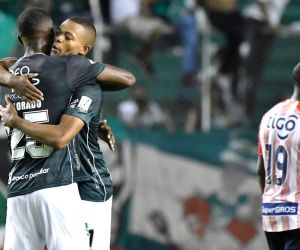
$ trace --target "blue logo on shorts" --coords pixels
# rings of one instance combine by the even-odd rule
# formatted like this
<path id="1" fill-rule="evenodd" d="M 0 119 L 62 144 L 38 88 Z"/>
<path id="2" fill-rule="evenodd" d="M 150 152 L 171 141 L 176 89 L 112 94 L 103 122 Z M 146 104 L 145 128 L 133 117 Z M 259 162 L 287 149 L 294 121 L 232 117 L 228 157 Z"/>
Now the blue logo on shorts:
<path id="1" fill-rule="evenodd" d="M 262 206 L 262 214 L 266 216 L 274 216 L 291 215 L 297 215 L 298 211 L 298 203 L 295 203 L 287 202 L 285 203 L 263 203 Z"/>

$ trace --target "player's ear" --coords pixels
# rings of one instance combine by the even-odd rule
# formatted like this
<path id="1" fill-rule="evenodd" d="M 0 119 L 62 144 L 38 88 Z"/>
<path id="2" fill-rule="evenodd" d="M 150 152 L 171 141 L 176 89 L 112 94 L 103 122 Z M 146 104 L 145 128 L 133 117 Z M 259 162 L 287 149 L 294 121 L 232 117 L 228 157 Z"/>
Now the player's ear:
<path id="1" fill-rule="evenodd" d="M 20 44 L 23 45 L 23 42 L 21 37 L 19 33 L 17 37 Z"/>
<path id="2" fill-rule="evenodd" d="M 88 54 L 90 50 L 90 46 L 88 45 L 86 45 L 82 47 L 82 51 L 81 55 L 87 55 Z"/>

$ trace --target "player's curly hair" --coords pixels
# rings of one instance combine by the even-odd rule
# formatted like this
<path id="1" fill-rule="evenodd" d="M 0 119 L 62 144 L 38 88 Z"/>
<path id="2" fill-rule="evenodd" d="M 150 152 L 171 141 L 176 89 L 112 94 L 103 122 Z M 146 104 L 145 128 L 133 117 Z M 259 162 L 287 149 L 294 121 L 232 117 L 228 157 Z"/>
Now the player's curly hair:
<path id="1" fill-rule="evenodd" d="M 18 18 L 17 23 L 19 34 L 27 38 L 35 38 L 39 33 L 44 31 L 48 27 L 53 27 L 53 23 L 52 19 L 45 10 L 44 10 L 40 8 L 28 8 L 21 13 Z"/>

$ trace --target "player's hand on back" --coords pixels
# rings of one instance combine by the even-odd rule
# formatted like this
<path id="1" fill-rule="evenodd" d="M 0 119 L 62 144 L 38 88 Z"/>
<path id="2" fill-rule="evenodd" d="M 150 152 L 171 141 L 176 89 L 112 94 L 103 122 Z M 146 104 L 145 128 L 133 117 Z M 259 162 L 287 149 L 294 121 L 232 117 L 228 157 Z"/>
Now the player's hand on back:
<path id="1" fill-rule="evenodd" d="M 31 83 L 30 79 L 35 77 L 39 75 L 36 73 L 29 73 L 19 76 L 14 76 L 11 78 L 10 85 L 14 90 L 17 95 L 25 97 L 27 101 L 30 101 L 43 100 L 43 93 Z"/>
<path id="2" fill-rule="evenodd" d="M 106 120 L 104 120 L 100 122 L 98 132 L 98 137 L 102 140 L 106 142 L 111 150 L 114 151 L 115 149 L 115 138 L 111 128 L 108 125 Z"/>
<path id="3" fill-rule="evenodd" d="M 6 107 L 2 107 L 4 106 L 0 105 L 0 111 L 1 121 L 2 121 L 4 126 L 11 127 L 15 126 L 14 125 L 14 122 L 18 116 L 17 109 L 16 111 L 15 107 L 11 101 L 8 95 L 5 96 L 6 104 L 7 104 Z"/>

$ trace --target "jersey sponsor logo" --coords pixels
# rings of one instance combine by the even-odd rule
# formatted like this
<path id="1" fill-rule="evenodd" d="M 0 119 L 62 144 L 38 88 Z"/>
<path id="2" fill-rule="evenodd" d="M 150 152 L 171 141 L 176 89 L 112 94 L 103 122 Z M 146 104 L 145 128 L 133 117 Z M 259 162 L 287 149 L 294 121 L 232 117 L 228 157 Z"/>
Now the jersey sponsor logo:
<path id="1" fill-rule="evenodd" d="M 79 104 L 78 102 L 77 108 L 80 112 L 87 113 L 92 102 L 92 99 L 86 96 L 82 96 L 80 99 Z"/>
<path id="2" fill-rule="evenodd" d="M 69 105 L 70 108 L 75 108 L 79 101 L 79 99 L 76 99 L 72 101 Z"/>
<path id="3" fill-rule="evenodd" d="M 12 182 L 16 182 L 22 180 L 29 180 L 33 178 L 35 178 L 40 175 L 47 174 L 48 174 L 49 170 L 49 168 L 45 169 L 44 170 L 43 168 L 38 171 L 34 173 L 19 175 L 20 176 L 15 176 L 10 173 L 9 175 L 8 184 L 9 186 Z"/>
<path id="4" fill-rule="evenodd" d="M 17 68 L 14 70 L 9 70 L 11 73 L 17 76 L 19 76 L 30 73 L 31 72 L 29 67 L 27 66 L 23 66 L 18 68 Z M 31 83 L 34 85 L 36 85 L 40 83 L 40 80 L 36 77 L 32 78 L 31 79 Z"/>
<path id="5" fill-rule="evenodd" d="M 298 211 L 298 204 L 296 203 L 287 202 L 285 203 L 263 203 L 262 206 L 262 214 L 266 216 L 278 216 L 287 215 L 285 216 L 292 215 L 297 215 Z"/>
<path id="6" fill-rule="evenodd" d="M 275 113 L 275 116 L 270 116 L 267 123 L 267 128 L 271 128 L 275 130 L 276 132 L 277 137 L 281 140 L 284 140 L 288 138 L 289 134 L 290 134 L 295 130 L 298 119 L 298 116 L 294 115 L 290 115 L 286 117 L 282 116 L 277 116 Z"/>

